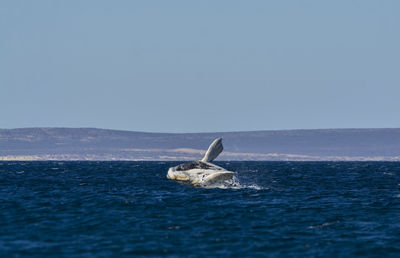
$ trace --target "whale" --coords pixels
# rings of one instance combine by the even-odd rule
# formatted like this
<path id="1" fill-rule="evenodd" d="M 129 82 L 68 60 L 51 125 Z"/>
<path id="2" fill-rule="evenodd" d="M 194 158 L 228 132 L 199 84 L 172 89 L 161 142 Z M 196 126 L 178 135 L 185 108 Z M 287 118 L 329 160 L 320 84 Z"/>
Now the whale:
<path id="1" fill-rule="evenodd" d="M 216 159 L 219 154 L 223 151 L 222 138 L 217 138 L 212 142 L 204 156 L 203 159 L 187 163 L 184 163 L 168 169 L 167 176 L 168 179 L 173 180 L 184 183 L 189 184 L 196 187 L 205 187 L 213 185 L 224 182 L 233 178 L 234 172 L 225 169 L 210 162 Z"/>

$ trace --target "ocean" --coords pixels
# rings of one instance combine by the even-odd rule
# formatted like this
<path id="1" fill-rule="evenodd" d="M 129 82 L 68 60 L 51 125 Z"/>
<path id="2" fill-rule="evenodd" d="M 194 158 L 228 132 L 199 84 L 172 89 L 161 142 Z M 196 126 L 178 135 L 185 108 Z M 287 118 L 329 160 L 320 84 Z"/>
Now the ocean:
<path id="1" fill-rule="evenodd" d="M 0 257 L 117 257 L 121 256 L 182 257 L 215 257 L 219 256 L 240 257 L 400 257 L 400 163 L 392 162 L 216 162 L 216 164 L 235 172 L 239 184 L 232 187 L 206 189 L 193 187 L 168 180 L 166 174 L 169 168 L 181 162 L 0 162 Z"/>

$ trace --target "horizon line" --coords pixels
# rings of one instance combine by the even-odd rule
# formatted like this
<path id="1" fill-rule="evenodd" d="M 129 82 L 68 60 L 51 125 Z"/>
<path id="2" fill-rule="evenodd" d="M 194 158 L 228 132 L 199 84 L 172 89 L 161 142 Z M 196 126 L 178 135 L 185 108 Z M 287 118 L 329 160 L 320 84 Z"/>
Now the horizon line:
<path id="1" fill-rule="evenodd" d="M 260 132 L 271 131 L 269 132 L 278 131 L 305 131 L 309 130 L 316 131 L 342 130 L 389 130 L 400 129 L 400 127 L 384 127 L 380 128 L 376 127 L 363 127 L 355 128 L 357 127 L 341 128 L 324 128 L 294 129 L 267 129 L 245 130 L 221 131 L 199 132 L 175 132 L 145 131 L 125 129 L 102 128 L 100 127 L 62 127 L 64 126 L 58 127 L 59 126 L 51 127 L 46 126 L 42 127 L 38 126 L 39 127 L 28 127 L 6 128 L 0 128 L 0 130 L 8 130 L 31 129 L 84 129 L 107 130 L 114 131 L 133 132 L 138 133 L 161 134 L 204 134 L 227 133 L 233 133 L 256 132 Z"/>

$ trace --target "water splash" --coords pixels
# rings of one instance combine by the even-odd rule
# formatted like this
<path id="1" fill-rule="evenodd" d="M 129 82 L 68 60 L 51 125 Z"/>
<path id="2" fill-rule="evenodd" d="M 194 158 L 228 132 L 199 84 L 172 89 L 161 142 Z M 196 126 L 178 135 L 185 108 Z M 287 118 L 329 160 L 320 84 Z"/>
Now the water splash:
<path id="1" fill-rule="evenodd" d="M 213 188 L 226 189 L 248 189 L 263 190 L 267 189 L 267 188 L 259 186 L 255 184 L 246 184 L 242 182 L 235 176 L 233 176 L 232 179 L 226 180 L 224 181 L 211 184 L 204 185 L 200 185 L 199 187 L 211 189 Z"/>

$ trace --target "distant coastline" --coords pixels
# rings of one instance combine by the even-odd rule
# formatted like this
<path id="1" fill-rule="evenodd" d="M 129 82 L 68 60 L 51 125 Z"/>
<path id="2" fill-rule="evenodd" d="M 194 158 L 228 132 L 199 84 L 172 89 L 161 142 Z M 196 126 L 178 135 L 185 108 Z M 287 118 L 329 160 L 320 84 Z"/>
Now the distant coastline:
<path id="1" fill-rule="evenodd" d="M 382 129 L 326 129 L 304 130 L 279 130 L 240 132 L 197 133 L 153 133 L 87 128 L 21 128 L 17 129 L 0 129 L 0 160 L 8 161 L 63 160 L 89 160 L 110 161 L 115 160 L 138 161 L 180 161 L 200 159 L 209 143 L 216 137 L 223 137 L 225 150 L 217 160 L 227 160 L 238 161 L 243 160 L 266 161 L 400 161 L 400 128 Z"/>

